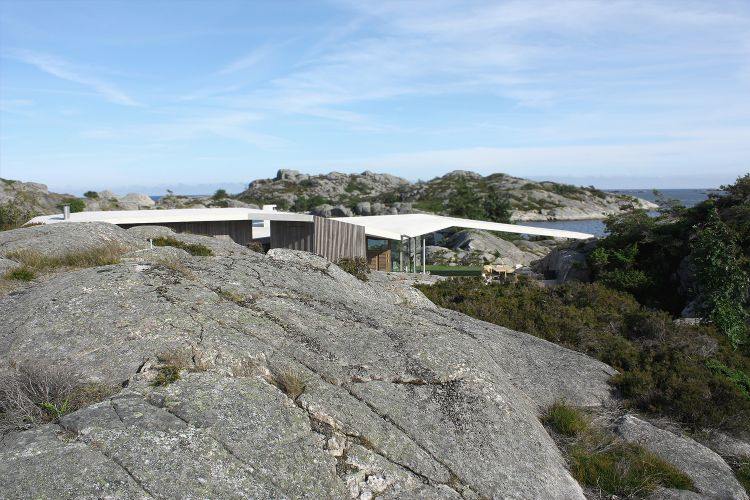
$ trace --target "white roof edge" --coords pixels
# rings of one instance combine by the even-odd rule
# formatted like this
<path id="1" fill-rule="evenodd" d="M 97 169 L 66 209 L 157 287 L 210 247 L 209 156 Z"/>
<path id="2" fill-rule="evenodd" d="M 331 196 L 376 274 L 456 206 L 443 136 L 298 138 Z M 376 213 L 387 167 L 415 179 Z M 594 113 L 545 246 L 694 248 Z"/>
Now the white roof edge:
<path id="1" fill-rule="evenodd" d="M 575 239 L 588 239 L 595 236 L 592 234 L 579 232 L 513 224 L 508 224 L 457 218 L 428 214 L 404 214 L 400 215 L 367 216 L 357 217 L 340 217 L 335 219 L 341 221 L 363 226 L 367 235 L 376 237 L 399 240 L 401 235 L 415 237 L 452 227 L 456 227 L 514 233 Z"/>
<path id="2" fill-rule="evenodd" d="M 65 220 L 62 214 L 40 216 L 32 218 L 27 224 L 46 224 L 80 222 L 106 222 L 114 224 L 152 224 L 182 222 L 193 222 L 259 220 L 275 220 L 309 222 L 313 221 L 313 215 L 287 212 L 266 211 L 254 209 L 240 208 L 204 208 L 200 209 L 183 209 L 112 211 L 100 211 L 78 212 L 70 214 L 70 219 Z"/>

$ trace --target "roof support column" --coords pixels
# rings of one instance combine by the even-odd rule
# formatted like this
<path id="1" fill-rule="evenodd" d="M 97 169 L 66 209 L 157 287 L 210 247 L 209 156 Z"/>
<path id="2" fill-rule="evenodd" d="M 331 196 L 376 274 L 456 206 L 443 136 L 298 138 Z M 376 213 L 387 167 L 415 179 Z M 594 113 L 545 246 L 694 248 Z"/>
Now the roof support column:
<path id="1" fill-rule="evenodd" d="M 426 242 L 425 238 L 422 238 L 422 274 L 426 274 L 426 247 L 425 242 Z"/>

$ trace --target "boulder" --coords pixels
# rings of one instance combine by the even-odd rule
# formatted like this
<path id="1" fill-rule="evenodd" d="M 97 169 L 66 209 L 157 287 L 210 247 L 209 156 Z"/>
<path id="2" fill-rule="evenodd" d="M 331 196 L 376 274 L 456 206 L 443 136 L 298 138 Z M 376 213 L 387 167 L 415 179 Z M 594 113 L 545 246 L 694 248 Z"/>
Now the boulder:
<path id="1" fill-rule="evenodd" d="M 119 264 L 59 273 L 0 299 L 0 363 L 32 361 L 38 366 L 65 367 L 82 379 L 127 387 L 121 393 L 62 418 L 60 422 L 9 434 L 0 447 L 0 490 L 11 496 L 52 497 L 83 496 L 221 497 L 225 496 L 342 498 L 348 494 L 417 498 L 584 498 L 580 486 L 572 479 L 558 450 L 537 418 L 542 409 L 561 397 L 579 407 L 614 403 L 607 380 L 615 371 L 601 362 L 526 334 L 516 332 L 417 300 L 420 292 L 393 293 L 409 285 L 377 278 L 364 283 L 319 256 L 297 251 L 276 249 L 264 255 L 239 247 L 232 253 L 200 258 L 176 252 L 168 262 L 157 252 L 136 252 Z M 152 384 L 162 365 L 169 362 L 181 369 L 179 381 L 158 388 Z M 146 228 L 126 230 L 125 237 L 145 241 Z M 56 481 L 39 481 L 39 472 L 53 466 Z"/>
<path id="2" fill-rule="evenodd" d="M 468 252 L 477 252 L 481 254 L 492 254 L 490 261 L 501 258 L 508 263 L 526 265 L 538 257 L 532 254 L 527 253 L 517 247 L 514 243 L 494 235 L 485 231 L 471 230 L 462 230 L 450 236 L 445 243 L 447 246 L 455 250 L 460 250 Z"/>
<path id="3" fill-rule="evenodd" d="M 577 244 L 571 247 L 564 247 L 554 249 L 541 259 L 534 262 L 532 267 L 537 272 L 553 279 L 558 283 L 563 283 L 569 281 L 577 281 L 586 282 L 590 281 L 591 276 L 587 261 L 587 257 L 595 245 L 594 241 L 584 244 Z"/>
<path id="4" fill-rule="evenodd" d="M 152 208 L 155 204 L 155 201 L 150 197 L 148 195 L 136 193 L 131 193 L 118 198 L 118 203 L 121 208 L 125 210 L 135 210 Z"/>
<path id="5" fill-rule="evenodd" d="M 747 500 L 748 496 L 741 484 L 736 479 L 729 465 L 715 452 L 686 436 L 679 436 L 671 432 L 659 428 L 632 415 L 625 415 L 616 422 L 616 431 L 618 435 L 627 441 L 639 444 L 677 467 L 691 478 L 698 493 L 710 498 Z"/>
<path id="6" fill-rule="evenodd" d="M 0 257 L 16 251 L 28 251 L 50 256 L 60 256 L 81 251 L 94 250 L 107 246 L 111 246 L 123 251 L 128 251 L 146 247 L 147 243 L 142 239 L 131 236 L 127 231 L 115 225 L 101 222 L 62 223 L 34 226 L 8 231 L 0 232 Z"/>
<path id="7" fill-rule="evenodd" d="M 368 216 L 372 214 L 372 207 L 370 202 L 360 202 L 356 204 L 355 211 L 357 215 L 364 216 Z"/>

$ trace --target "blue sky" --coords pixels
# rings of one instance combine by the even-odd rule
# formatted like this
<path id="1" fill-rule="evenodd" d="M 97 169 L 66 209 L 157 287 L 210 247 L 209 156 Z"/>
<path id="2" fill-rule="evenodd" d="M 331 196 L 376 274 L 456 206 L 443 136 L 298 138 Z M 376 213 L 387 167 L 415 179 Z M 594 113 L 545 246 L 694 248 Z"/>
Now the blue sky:
<path id="1" fill-rule="evenodd" d="M 223 186 L 235 189 L 255 178 L 272 176 L 280 167 L 312 172 L 375 170 L 423 180 L 458 168 L 609 187 L 709 187 L 728 182 L 750 170 L 750 1 L 707 1 L 529 0 L 500 2 L 442 1 L 229 2 L 149 1 L 52 2 L 0 0 L 0 176 L 47 183 L 52 189 L 79 192 L 86 189 L 147 190 L 157 194 L 170 185 L 189 192 Z"/>

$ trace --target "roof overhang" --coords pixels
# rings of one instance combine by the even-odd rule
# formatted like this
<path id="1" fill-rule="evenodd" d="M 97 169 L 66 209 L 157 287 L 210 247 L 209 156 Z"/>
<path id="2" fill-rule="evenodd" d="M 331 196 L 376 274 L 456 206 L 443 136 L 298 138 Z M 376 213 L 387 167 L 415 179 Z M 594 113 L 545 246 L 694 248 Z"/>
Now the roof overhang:
<path id="1" fill-rule="evenodd" d="M 366 216 L 356 217 L 340 217 L 334 219 L 365 227 L 365 233 L 371 237 L 399 240 L 404 236 L 411 237 L 416 237 L 453 227 L 494 231 L 575 239 L 588 239 L 595 236 L 591 234 L 571 231 L 474 220 L 427 214 L 403 214 L 399 215 Z"/>
<path id="2" fill-rule="evenodd" d="M 71 213 L 69 219 L 65 219 L 63 214 L 48 215 L 35 217 L 27 223 L 32 224 L 48 224 L 74 222 L 106 222 L 119 225 L 140 224 L 152 224 L 186 222 L 240 221 L 269 220 L 313 222 L 313 215 L 286 212 L 266 211 L 243 208 L 203 208 L 201 209 L 167 209 L 120 211 L 88 211 Z"/>

